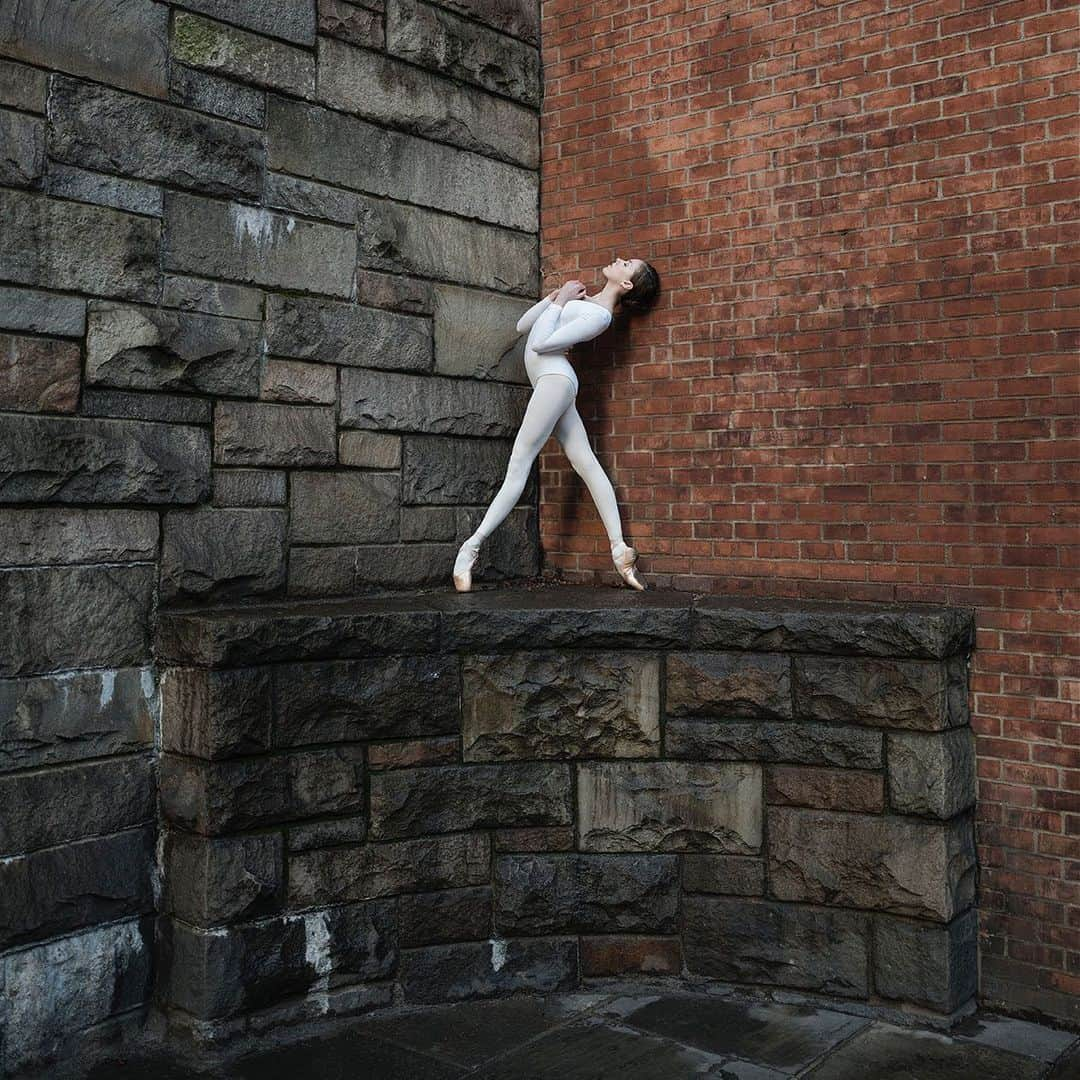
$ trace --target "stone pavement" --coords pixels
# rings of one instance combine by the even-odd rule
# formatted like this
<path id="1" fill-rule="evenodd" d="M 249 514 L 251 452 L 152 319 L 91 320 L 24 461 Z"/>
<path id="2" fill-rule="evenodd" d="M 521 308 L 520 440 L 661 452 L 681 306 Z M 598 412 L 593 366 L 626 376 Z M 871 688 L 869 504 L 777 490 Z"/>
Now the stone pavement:
<path id="1" fill-rule="evenodd" d="M 188 1080 L 229 1077 L 238 1080 L 434 1080 L 676 1080 L 693 1077 L 742 1080 L 1074 1080 L 1080 1079 L 1080 1034 L 981 1012 L 966 1017 L 947 1035 L 931 1029 L 902 1027 L 864 1016 L 817 1007 L 760 1000 L 736 993 L 723 995 L 660 994 L 636 996 L 589 994 L 511 997 L 504 1000 L 396 1010 L 277 1032 L 225 1058 L 188 1060 L 149 1044 L 128 1054 L 47 1073 L 51 1080 Z"/>

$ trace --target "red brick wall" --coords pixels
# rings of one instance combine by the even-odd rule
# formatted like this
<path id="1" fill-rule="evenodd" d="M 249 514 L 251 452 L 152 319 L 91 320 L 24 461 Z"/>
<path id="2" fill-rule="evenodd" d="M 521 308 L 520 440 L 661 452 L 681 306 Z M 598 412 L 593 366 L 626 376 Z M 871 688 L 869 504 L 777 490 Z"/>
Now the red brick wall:
<path id="1" fill-rule="evenodd" d="M 572 357 L 582 383 L 577 405 L 619 496 L 626 534 L 651 585 L 698 591 L 968 605 L 979 611 L 972 703 L 978 742 L 982 999 L 1080 1018 L 1080 596 L 1077 549 L 1080 232 L 1078 221 L 1078 3 L 1071 0 L 917 2 L 545 0 L 542 231 L 544 289 L 576 276 L 597 288 L 600 267 L 614 255 L 649 258 L 661 274 L 666 292 L 653 314 L 614 328 Z M 606 538 L 587 491 L 552 440 L 542 456 L 542 535 L 546 568 L 572 581 L 615 583 Z"/>

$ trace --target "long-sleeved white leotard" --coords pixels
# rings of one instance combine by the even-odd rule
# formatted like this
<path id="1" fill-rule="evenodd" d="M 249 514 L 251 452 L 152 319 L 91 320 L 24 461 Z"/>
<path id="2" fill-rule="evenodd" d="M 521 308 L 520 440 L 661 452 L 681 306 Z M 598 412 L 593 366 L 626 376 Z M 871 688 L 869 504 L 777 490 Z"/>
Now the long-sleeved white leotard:
<path id="1" fill-rule="evenodd" d="M 612 315 L 604 306 L 588 300 L 570 300 L 563 305 L 544 297 L 522 315 L 517 324 L 518 333 L 528 332 L 524 356 L 526 372 L 533 386 L 541 375 L 554 373 L 564 375 L 573 382 L 576 395 L 579 381 L 566 355 L 571 346 L 595 338 L 612 323 Z"/>

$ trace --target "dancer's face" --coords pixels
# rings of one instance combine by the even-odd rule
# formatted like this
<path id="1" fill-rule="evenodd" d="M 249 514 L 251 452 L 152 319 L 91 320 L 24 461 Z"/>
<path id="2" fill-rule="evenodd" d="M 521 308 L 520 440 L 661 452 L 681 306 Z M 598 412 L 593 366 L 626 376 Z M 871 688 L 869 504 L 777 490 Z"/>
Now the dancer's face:
<path id="1" fill-rule="evenodd" d="M 606 280 L 617 284 L 627 291 L 633 287 L 632 277 L 643 264 L 643 260 L 617 257 L 613 261 L 602 268 L 602 274 Z"/>

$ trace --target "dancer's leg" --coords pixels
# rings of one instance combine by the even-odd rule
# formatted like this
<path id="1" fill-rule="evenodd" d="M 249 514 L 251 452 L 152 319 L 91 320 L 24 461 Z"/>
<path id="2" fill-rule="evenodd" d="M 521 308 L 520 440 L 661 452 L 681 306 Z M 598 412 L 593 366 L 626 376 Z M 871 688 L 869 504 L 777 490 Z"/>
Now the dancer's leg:
<path id="1" fill-rule="evenodd" d="M 556 424 L 554 432 L 573 468 L 584 481 L 596 506 L 613 548 L 623 542 L 622 527 L 614 489 L 607 475 L 592 449 L 588 436 L 575 404 L 571 403 Z"/>

